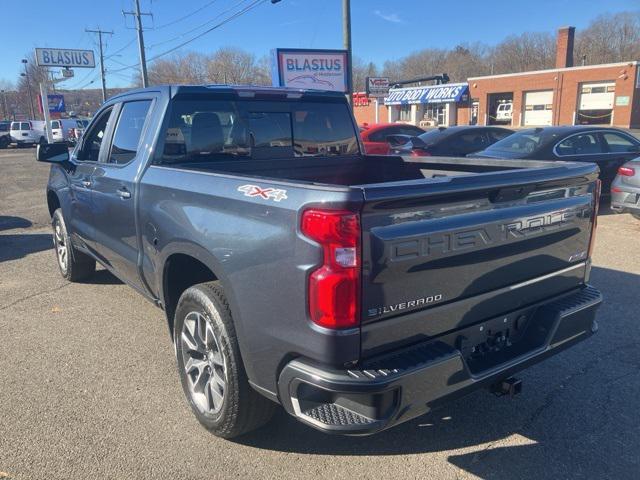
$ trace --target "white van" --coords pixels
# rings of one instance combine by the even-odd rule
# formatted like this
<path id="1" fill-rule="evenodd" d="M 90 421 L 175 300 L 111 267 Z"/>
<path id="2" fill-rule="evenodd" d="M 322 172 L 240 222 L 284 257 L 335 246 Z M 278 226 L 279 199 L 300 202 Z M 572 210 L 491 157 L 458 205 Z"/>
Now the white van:
<path id="1" fill-rule="evenodd" d="M 75 119 L 56 119 L 51 121 L 52 134 L 54 142 L 70 142 L 74 141 L 73 139 L 74 129 L 81 127 L 82 125 L 79 120 Z"/>
<path id="2" fill-rule="evenodd" d="M 513 102 L 505 102 L 507 103 L 502 103 L 497 106 L 496 117 L 496 121 L 504 121 L 506 122 L 511 121 L 513 114 Z"/>
<path id="3" fill-rule="evenodd" d="M 29 121 L 12 122 L 11 124 L 10 131 L 11 141 L 19 147 L 23 145 L 35 145 L 39 143 L 46 143 L 45 125 L 44 121 L 29 120 Z"/>

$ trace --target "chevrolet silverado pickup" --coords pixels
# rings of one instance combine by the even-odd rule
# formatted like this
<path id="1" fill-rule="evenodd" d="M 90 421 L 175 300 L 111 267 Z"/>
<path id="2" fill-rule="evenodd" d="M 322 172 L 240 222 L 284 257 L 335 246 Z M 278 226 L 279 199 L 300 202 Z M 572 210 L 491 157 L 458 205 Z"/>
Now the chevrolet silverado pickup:
<path id="1" fill-rule="evenodd" d="M 412 419 L 455 397 L 485 386 L 502 393 L 515 391 L 514 373 L 589 337 L 598 327 L 594 316 L 602 295 L 588 284 L 599 194 L 596 165 L 585 163 L 365 155 L 346 97 L 337 93 L 276 88 L 213 86 L 164 86 L 132 91 L 112 98 L 103 105 L 72 152 L 60 144 L 40 145 L 36 159 L 52 164 L 46 192 L 60 274 L 71 282 L 88 278 L 99 263 L 163 310 L 175 349 L 178 372 L 186 398 L 198 420 L 215 434 L 230 439 L 267 423 L 278 404 L 302 422 L 324 432 L 356 435 L 371 434 Z"/>

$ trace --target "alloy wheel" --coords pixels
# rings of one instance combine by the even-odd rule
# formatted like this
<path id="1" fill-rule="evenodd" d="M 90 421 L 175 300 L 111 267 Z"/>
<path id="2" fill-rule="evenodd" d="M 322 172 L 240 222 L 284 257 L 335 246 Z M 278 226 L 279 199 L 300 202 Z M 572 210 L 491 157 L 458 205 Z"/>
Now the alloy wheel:
<path id="1" fill-rule="evenodd" d="M 182 351 L 182 358 L 189 388 L 192 399 L 198 409 L 207 414 L 216 414 L 222 409 L 226 387 L 227 372 L 224 357 L 220 348 L 220 344 L 215 334 L 211 320 L 203 314 L 198 312 L 190 312 L 185 318 L 181 333 Z"/>
<path id="2" fill-rule="evenodd" d="M 54 246 L 56 250 L 56 255 L 61 269 L 65 272 L 67 271 L 68 263 L 68 248 L 65 241 L 65 236 L 59 221 L 56 221 L 54 225 Z"/>

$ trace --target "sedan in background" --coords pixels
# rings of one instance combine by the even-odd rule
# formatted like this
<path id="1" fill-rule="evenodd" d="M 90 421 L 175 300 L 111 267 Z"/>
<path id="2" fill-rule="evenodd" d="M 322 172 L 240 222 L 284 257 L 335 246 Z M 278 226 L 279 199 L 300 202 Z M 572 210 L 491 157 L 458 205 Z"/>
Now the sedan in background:
<path id="1" fill-rule="evenodd" d="M 618 169 L 618 173 L 612 184 L 611 191 L 611 209 L 616 212 L 621 213 L 631 213 L 635 218 L 640 219 L 640 157 L 626 163 Z"/>
<path id="2" fill-rule="evenodd" d="M 455 126 L 451 127 L 440 127 L 411 138 L 404 138 L 396 136 L 389 139 L 392 144 L 396 144 L 391 153 L 398 155 L 423 156 L 442 156 L 463 157 L 469 154 L 480 151 L 512 134 L 513 131 L 505 128 L 497 127 L 469 126 Z"/>
<path id="3" fill-rule="evenodd" d="M 389 136 L 401 135 L 414 136 L 419 135 L 425 132 L 422 128 L 413 125 L 396 123 L 389 123 L 385 124 L 364 124 L 360 126 L 360 133 L 365 149 L 365 153 L 370 154 L 380 154 L 385 155 L 390 153 L 390 145 L 388 141 Z"/>
<path id="4" fill-rule="evenodd" d="M 528 159 L 585 162 L 596 163 L 600 169 L 600 178 L 602 182 L 602 192 L 606 194 L 610 193 L 611 185 L 619 169 L 622 165 L 638 156 L 640 152 L 640 140 L 625 131 L 613 128 L 586 126 L 560 126 L 529 129 L 519 131 L 508 137 L 473 155 L 473 157 L 505 159 Z"/>

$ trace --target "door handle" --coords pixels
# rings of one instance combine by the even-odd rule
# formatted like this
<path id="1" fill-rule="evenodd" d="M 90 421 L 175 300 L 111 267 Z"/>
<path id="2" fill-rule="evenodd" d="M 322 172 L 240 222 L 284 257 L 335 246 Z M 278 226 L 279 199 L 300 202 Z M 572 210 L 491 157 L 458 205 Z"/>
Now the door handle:
<path id="1" fill-rule="evenodd" d="M 123 188 L 117 190 L 118 195 L 123 199 L 127 199 L 131 198 L 131 194 L 127 189 L 123 187 Z"/>
<path id="2" fill-rule="evenodd" d="M 91 181 L 87 180 L 84 180 L 80 183 L 86 188 L 90 188 L 92 184 Z"/>

